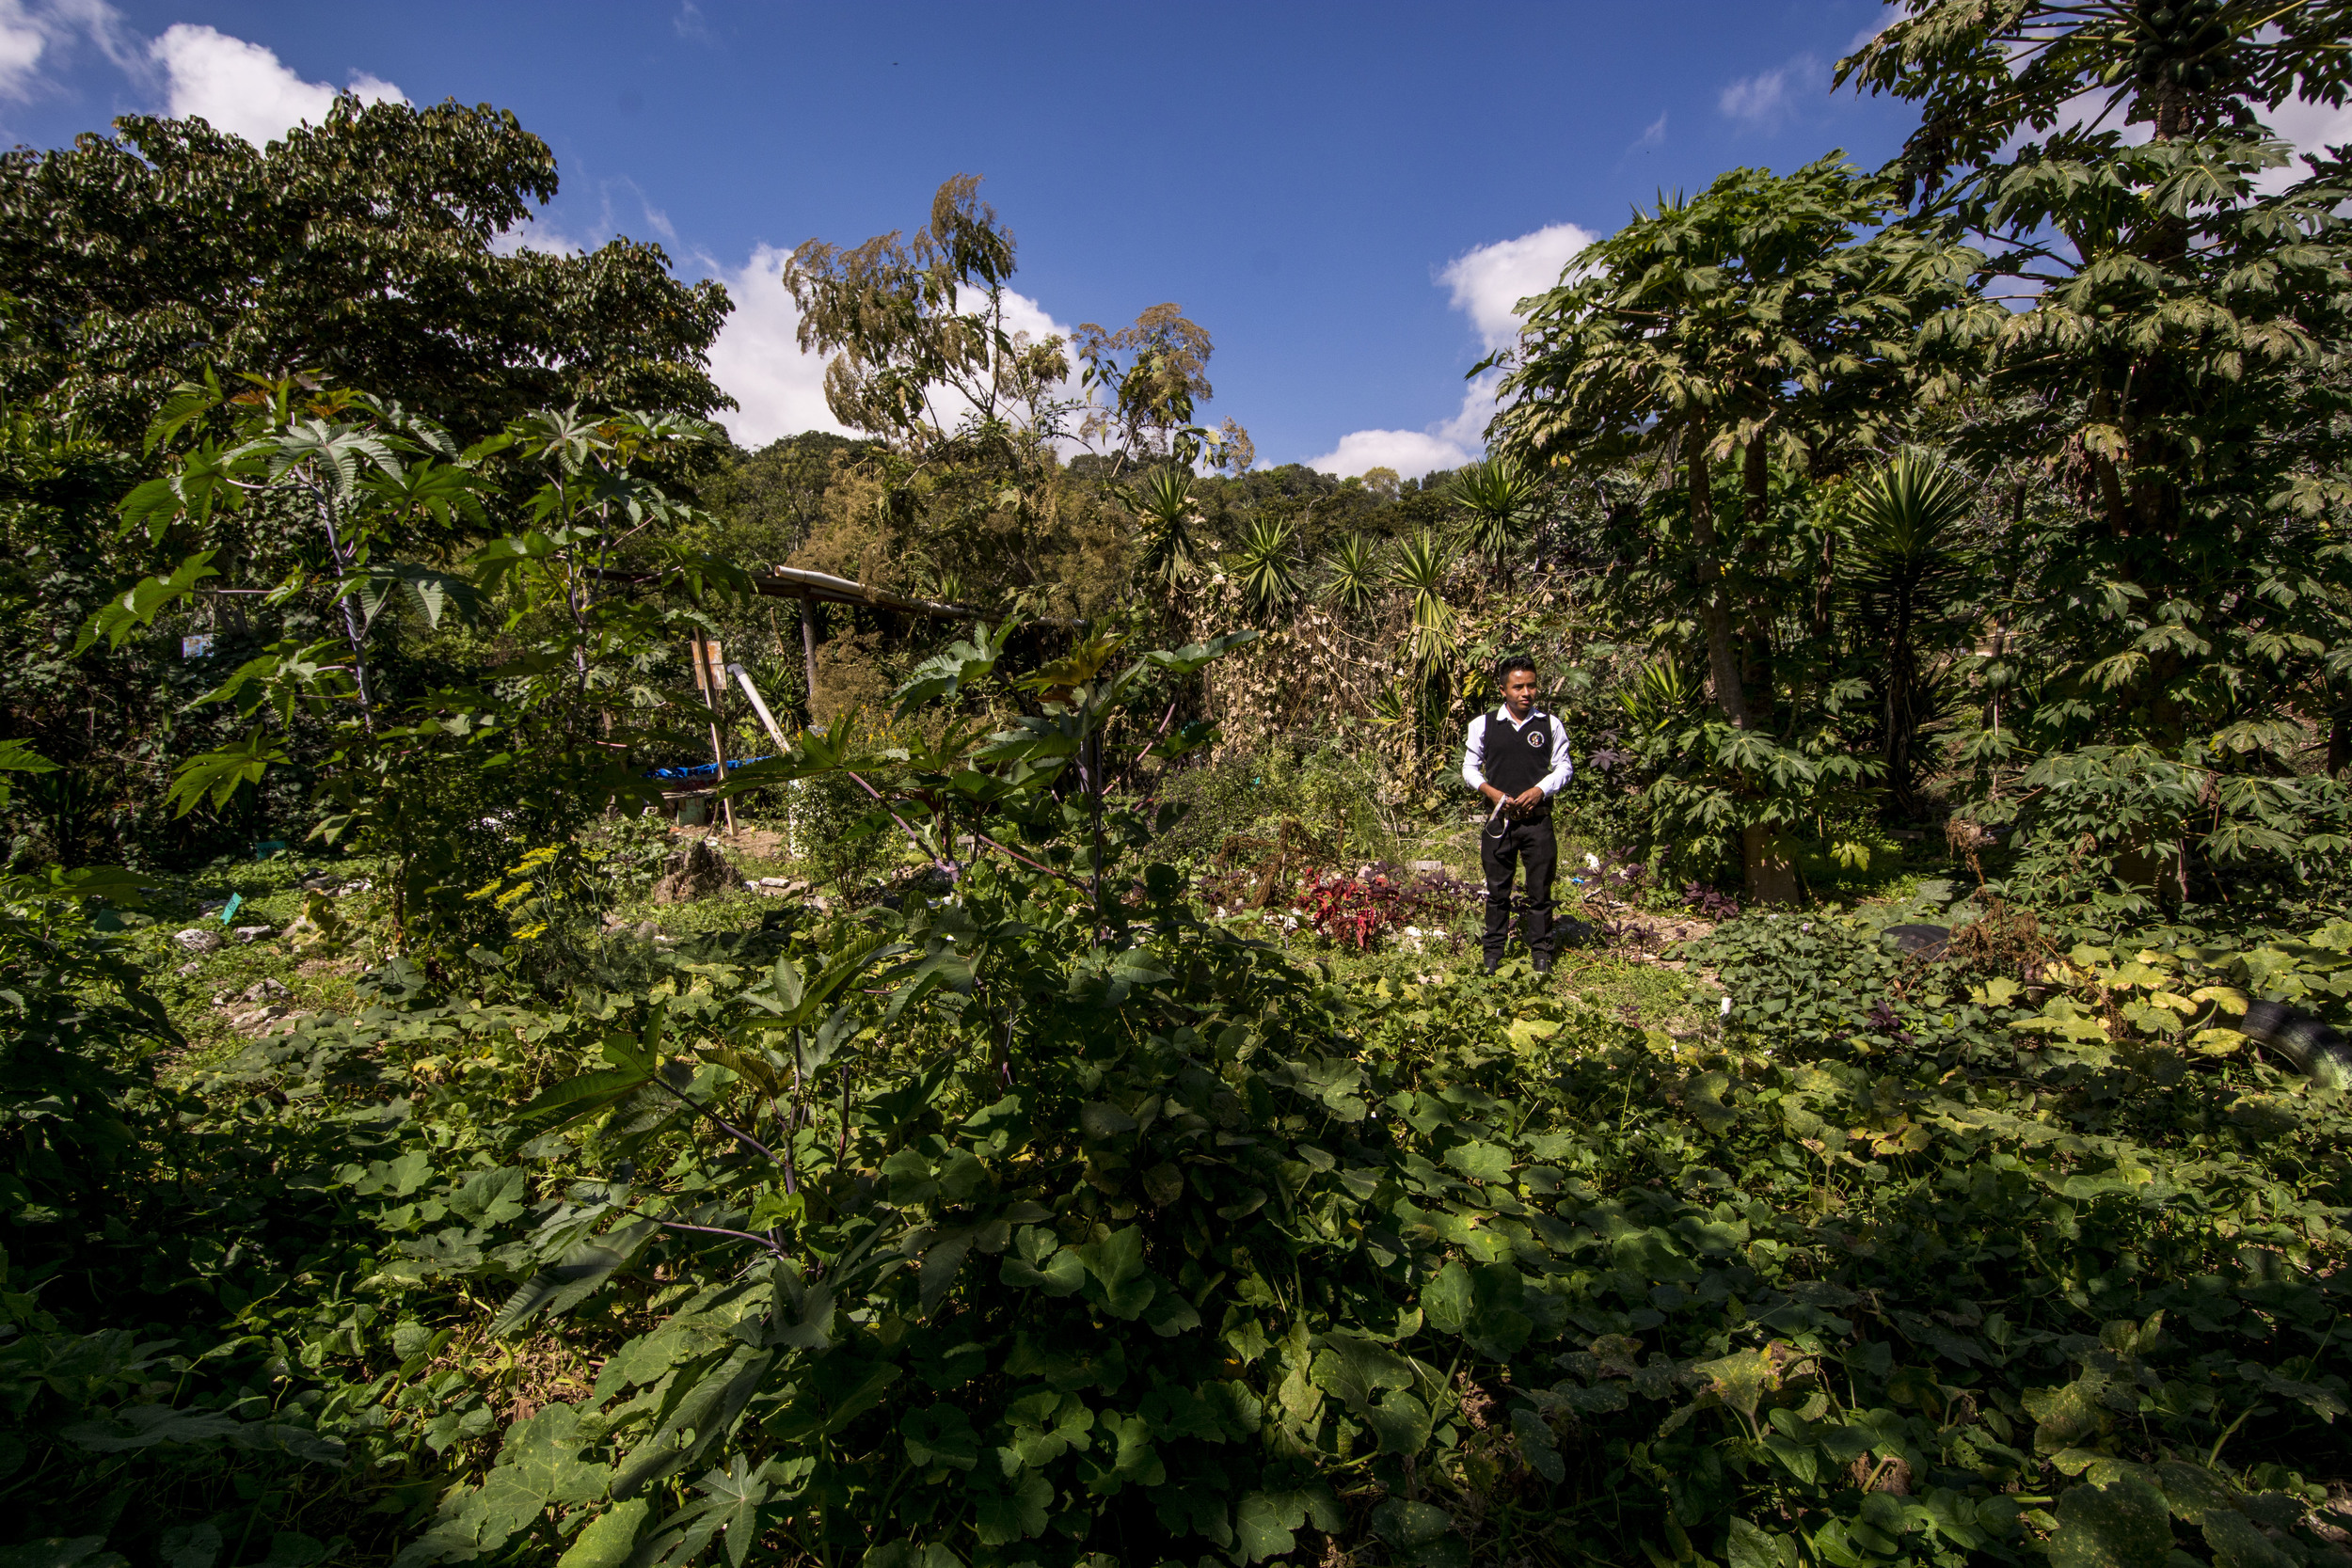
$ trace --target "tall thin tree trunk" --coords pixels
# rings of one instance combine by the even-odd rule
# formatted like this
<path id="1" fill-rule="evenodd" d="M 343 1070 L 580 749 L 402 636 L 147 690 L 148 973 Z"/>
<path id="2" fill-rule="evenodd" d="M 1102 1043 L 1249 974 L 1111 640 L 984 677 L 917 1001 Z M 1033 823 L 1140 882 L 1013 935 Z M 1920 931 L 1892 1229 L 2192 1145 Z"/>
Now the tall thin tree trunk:
<path id="1" fill-rule="evenodd" d="M 1755 569 L 1749 580 L 1757 581 L 1771 575 L 1767 556 L 1769 546 L 1769 457 L 1762 429 L 1752 433 L 1742 451 L 1742 554 Z M 1754 601 L 1742 607 L 1744 625 L 1735 638 L 1742 661 L 1743 695 L 1750 716 L 1750 727 L 1765 727 L 1776 704 L 1770 633 L 1770 609 Z"/>
<path id="2" fill-rule="evenodd" d="M 1753 727 L 1712 511 L 1711 478 L 1700 430 L 1686 433 L 1694 563 L 1707 642 L 1710 678 L 1717 706 L 1736 728 Z M 1752 903 L 1792 903 L 1796 895 L 1795 869 L 1769 827 L 1752 823 L 1742 829 L 1741 850 L 1745 887 Z"/>
<path id="3" fill-rule="evenodd" d="M 342 546 L 332 504 L 322 493 L 318 505 L 322 521 L 330 547 L 330 556 L 335 564 L 342 623 L 352 654 L 354 679 L 364 729 L 371 736 L 373 732 L 373 696 L 365 650 L 366 628 L 361 626 L 350 594 L 339 592 L 347 582 L 351 555 Z"/>
<path id="4" fill-rule="evenodd" d="M 1690 503 L 1696 580 L 1707 643 L 1709 675 L 1717 706 L 1736 728 L 1749 728 L 1749 714 L 1732 626 L 1713 515 L 1708 464 L 1704 451 L 1704 432 L 1694 429 L 1687 433 Z"/>
<path id="5" fill-rule="evenodd" d="M 1914 645 L 1914 588 L 1907 582 L 1899 590 L 1893 633 L 1884 676 L 1885 705 L 1883 763 L 1892 801 L 1898 814 L 1907 818 L 1917 816 L 1917 799 L 1912 787 L 1912 748 L 1918 723 L 1917 707 L 1918 686 L 1916 651 Z"/>

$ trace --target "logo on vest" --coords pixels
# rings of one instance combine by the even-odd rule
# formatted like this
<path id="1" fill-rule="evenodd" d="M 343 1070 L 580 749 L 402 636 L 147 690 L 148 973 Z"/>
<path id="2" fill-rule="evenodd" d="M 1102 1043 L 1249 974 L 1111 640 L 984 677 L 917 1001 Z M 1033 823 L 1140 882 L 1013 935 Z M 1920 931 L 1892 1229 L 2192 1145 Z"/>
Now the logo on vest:
<path id="1" fill-rule="evenodd" d="M 1531 726 L 1527 734 L 1528 744 L 1533 748 L 1540 749 L 1548 743 L 1547 726 Z"/>

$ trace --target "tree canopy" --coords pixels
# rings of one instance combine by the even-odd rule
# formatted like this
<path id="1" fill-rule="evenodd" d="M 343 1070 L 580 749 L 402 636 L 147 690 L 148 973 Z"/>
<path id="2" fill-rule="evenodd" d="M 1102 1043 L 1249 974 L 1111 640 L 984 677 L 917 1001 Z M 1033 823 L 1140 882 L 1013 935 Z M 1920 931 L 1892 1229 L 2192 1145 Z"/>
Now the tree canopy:
<path id="1" fill-rule="evenodd" d="M 521 248 L 518 227 L 557 190 L 554 155 L 508 111 L 447 103 L 421 108 L 342 96 L 319 126 L 300 125 L 261 150 L 201 120 L 122 117 L 111 135 L 85 135 L 72 148 L 0 153 L 0 293 L 22 302 L 21 328 L 0 371 L 0 395 L 18 407 L 35 400 L 121 438 L 135 438 L 171 387 L 194 371 L 309 372 L 354 382 L 431 414 L 466 439 L 488 434 L 532 407 L 580 401 L 708 413 L 733 404 L 707 376 L 707 354 L 730 306 L 722 284 L 676 281 L 660 246 L 619 239 L 578 257 Z"/>

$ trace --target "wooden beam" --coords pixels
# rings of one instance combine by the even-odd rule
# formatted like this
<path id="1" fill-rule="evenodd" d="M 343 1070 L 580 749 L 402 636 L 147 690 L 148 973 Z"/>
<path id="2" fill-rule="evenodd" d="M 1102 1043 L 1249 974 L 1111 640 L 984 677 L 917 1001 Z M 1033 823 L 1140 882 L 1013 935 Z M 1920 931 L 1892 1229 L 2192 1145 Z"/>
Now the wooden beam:
<path id="1" fill-rule="evenodd" d="M 690 635 L 691 657 L 694 666 L 697 686 L 705 698 L 709 719 L 709 733 L 713 750 L 717 782 L 723 791 L 727 778 L 727 767 L 719 721 L 718 695 L 724 683 L 724 673 L 717 669 L 717 644 L 706 642 L 697 631 Z M 721 800 L 730 839 L 738 834 L 731 799 L 722 793 Z"/>
<path id="2" fill-rule="evenodd" d="M 801 627 L 804 657 L 808 723 L 813 729 L 817 723 L 817 691 L 818 688 L 814 622 L 814 597 L 809 592 L 801 594 L 800 610 Z"/>
<path id="3" fill-rule="evenodd" d="M 913 598 L 828 574 L 780 566 L 768 575 L 751 577 L 751 589 L 759 596 L 809 599 L 819 602 L 866 606 L 935 619 L 976 620 L 982 612 L 976 608 Z M 660 581 L 660 574 L 636 573 L 606 568 L 588 568 L 585 575 L 603 580 L 641 586 Z"/>

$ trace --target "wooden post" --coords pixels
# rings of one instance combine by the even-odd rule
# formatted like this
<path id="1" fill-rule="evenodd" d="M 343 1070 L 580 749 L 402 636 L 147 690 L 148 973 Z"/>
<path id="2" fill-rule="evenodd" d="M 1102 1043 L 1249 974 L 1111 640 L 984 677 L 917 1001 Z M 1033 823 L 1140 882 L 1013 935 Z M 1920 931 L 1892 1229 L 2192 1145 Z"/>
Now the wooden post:
<path id="1" fill-rule="evenodd" d="M 709 730 L 717 773 L 717 784 L 723 788 L 726 782 L 727 768 L 719 722 L 718 688 L 723 685 L 723 678 L 713 678 L 720 656 L 720 645 L 714 641 L 706 642 L 698 633 L 691 634 L 691 654 L 695 671 L 697 688 L 704 696 L 709 714 Z M 728 836 L 737 836 L 737 826 L 730 799 L 721 798 Z"/>
<path id="2" fill-rule="evenodd" d="M 813 611 L 813 594 L 804 589 L 801 595 L 801 623 L 804 659 L 808 724 L 813 730 L 818 724 L 816 643 Z"/>

